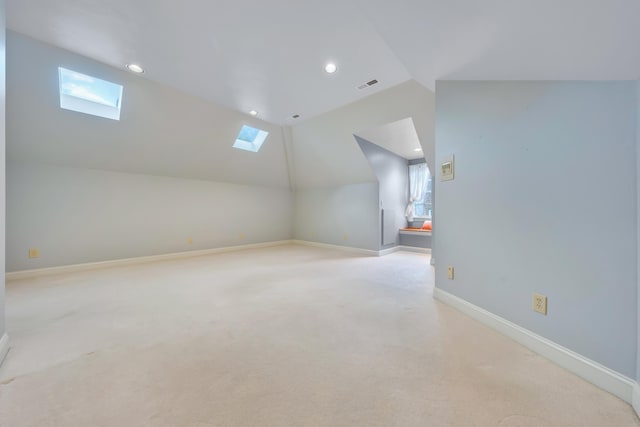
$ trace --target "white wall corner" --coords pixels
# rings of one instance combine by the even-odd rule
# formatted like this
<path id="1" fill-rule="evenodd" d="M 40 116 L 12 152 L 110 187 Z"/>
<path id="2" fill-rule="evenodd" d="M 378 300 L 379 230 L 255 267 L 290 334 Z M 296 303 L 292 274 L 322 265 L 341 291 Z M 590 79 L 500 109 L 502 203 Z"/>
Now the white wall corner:
<path id="1" fill-rule="evenodd" d="M 456 309 L 501 333 L 560 366 L 631 404 L 637 412 L 640 407 L 640 390 L 634 381 L 623 375 L 528 330 L 466 301 L 439 288 L 434 288 L 434 298 Z"/>
<path id="2" fill-rule="evenodd" d="M 1 366 L 9 350 L 9 336 L 5 332 L 0 339 L 0 366 Z"/>

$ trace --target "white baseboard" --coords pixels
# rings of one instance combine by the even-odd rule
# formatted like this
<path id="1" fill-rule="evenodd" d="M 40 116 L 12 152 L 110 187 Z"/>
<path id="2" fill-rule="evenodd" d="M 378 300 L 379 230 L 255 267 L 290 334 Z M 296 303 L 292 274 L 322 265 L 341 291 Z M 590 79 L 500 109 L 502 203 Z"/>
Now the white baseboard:
<path id="1" fill-rule="evenodd" d="M 171 260 L 253 249 L 277 246 L 291 243 L 350 252 L 368 256 L 381 256 L 401 250 L 423 253 L 430 253 L 431 249 L 415 248 L 404 246 L 399 246 L 383 251 L 377 251 L 345 246 L 327 244 L 315 242 L 299 240 L 284 240 L 268 242 L 216 248 L 155 255 L 87 263 L 71 265 L 7 272 L 5 276 L 6 281 L 10 281 L 40 277 L 48 275 L 76 272 L 111 267 L 166 260 Z"/>
<path id="2" fill-rule="evenodd" d="M 634 410 L 639 417 L 640 415 L 640 385 L 636 381 L 633 386 L 632 395 L 632 401 L 631 403 Z"/>
<path id="3" fill-rule="evenodd" d="M 384 256 L 393 253 L 401 251 L 418 253 L 423 254 L 431 254 L 431 248 L 423 248 L 399 245 L 385 250 L 378 251 L 378 256 Z"/>
<path id="4" fill-rule="evenodd" d="M 532 332 L 449 293 L 438 288 L 434 288 L 434 298 L 452 307 L 494 329 L 539 354 L 597 386 L 615 395 L 629 403 L 632 403 L 632 396 L 636 396 L 637 406 L 640 407 L 640 389 L 636 393 L 637 384 L 631 379 L 623 375 Z M 633 405 L 637 412 L 636 404 Z"/>
<path id="5" fill-rule="evenodd" d="M 8 336 L 5 332 L 0 339 L 0 366 L 1 366 L 9 350 L 9 338 Z"/>
<path id="6" fill-rule="evenodd" d="M 344 251 L 352 253 L 355 253 L 367 256 L 377 256 L 375 257 L 383 256 L 400 251 L 405 251 L 426 254 L 431 254 L 431 249 L 427 248 L 421 248 L 406 246 L 395 246 L 391 248 L 378 251 L 360 248 L 338 245 L 337 245 L 302 240 L 293 240 L 293 243 L 308 246 Z"/>
<path id="7" fill-rule="evenodd" d="M 394 246 L 394 247 L 377 251 L 377 256 L 381 257 L 382 256 L 388 255 L 399 251 L 399 246 Z"/>
<path id="8" fill-rule="evenodd" d="M 402 246 L 402 245 L 397 247 L 398 251 L 402 251 L 418 253 L 425 254 L 431 254 L 433 249 L 429 248 L 423 248 L 407 246 Z"/>
<path id="9" fill-rule="evenodd" d="M 337 250 L 369 256 L 379 256 L 379 251 L 371 250 L 360 248 L 345 246 L 322 243 L 310 241 L 302 240 L 293 240 L 293 243 L 302 245 L 307 246 L 329 249 Z"/>
<path id="10" fill-rule="evenodd" d="M 54 274 L 75 272 L 102 268 L 166 260 L 179 259 L 237 251 L 269 247 L 292 243 L 294 241 L 288 240 L 270 242 L 215 248 L 209 249 L 188 251 L 173 253 L 113 260 L 87 263 L 72 265 L 18 271 L 6 273 L 5 277 L 7 281 L 31 278 Z"/>

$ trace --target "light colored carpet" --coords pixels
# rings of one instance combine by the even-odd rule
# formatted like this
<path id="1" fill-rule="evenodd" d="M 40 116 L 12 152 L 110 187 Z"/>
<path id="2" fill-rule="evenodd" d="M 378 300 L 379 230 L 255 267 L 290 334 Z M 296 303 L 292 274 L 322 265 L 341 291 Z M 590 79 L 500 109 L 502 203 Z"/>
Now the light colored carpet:
<path id="1" fill-rule="evenodd" d="M 321 249 L 291 245 L 287 246 L 16 281 L 7 285 L 7 310 L 12 349 L 0 371 L 0 426 L 13 426 L 511 426 L 640 426 L 630 406 L 456 311 L 432 299 L 433 275 L 426 255 L 399 252 L 382 258 L 362 257 Z"/>

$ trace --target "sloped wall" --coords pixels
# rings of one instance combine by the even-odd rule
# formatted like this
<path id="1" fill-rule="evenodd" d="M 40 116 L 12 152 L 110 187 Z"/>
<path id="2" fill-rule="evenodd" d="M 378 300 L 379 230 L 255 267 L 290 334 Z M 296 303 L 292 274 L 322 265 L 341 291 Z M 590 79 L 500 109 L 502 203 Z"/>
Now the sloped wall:
<path id="1" fill-rule="evenodd" d="M 8 37 L 7 146 L 7 270 L 11 271 L 156 254 L 169 252 L 288 239 L 292 237 L 293 194 L 290 189 L 281 128 L 187 95 L 132 74 L 10 32 Z M 122 116 L 119 122 L 59 109 L 58 95 L 58 65 L 124 85 Z M 243 123 L 269 131 L 269 137 L 258 154 L 231 148 Z M 27 259 L 28 247 L 40 248 L 40 259 Z"/>
<path id="2" fill-rule="evenodd" d="M 196 179 L 264 186 L 289 187 L 281 128 L 251 117 L 213 104 L 125 71 L 113 68 L 9 31 L 7 51 L 8 106 L 7 151 L 8 160 L 34 161 L 64 166 Z M 59 66 L 124 85 L 121 121 L 114 121 L 64 110 L 59 107 L 58 74 Z M 234 149 L 232 145 L 243 123 L 269 131 L 269 137 L 258 154 Z M 148 70 L 149 78 L 153 77 L 153 70 Z"/>
<path id="3" fill-rule="evenodd" d="M 408 225 L 404 214 L 408 203 L 408 189 L 409 185 L 408 170 L 408 161 L 401 157 L 362 138 L 354 136 L 367 159 L 378 181 L 379 189 L 379 204 L 382 216 L 386 216 L 386 219 L 380 218 L 380 224 L 378 228 L 382 234 L 380 249 L 390 248 L 400 243 L 399 229 Z"/>

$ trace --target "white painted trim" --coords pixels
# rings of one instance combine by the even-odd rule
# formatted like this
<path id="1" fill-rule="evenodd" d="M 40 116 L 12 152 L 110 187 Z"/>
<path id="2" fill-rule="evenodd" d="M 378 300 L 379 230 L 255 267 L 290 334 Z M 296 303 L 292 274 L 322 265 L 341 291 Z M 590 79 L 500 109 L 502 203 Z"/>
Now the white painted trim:
<path id="1" fill-rule="evenodd" d="M 9 350 L 9 338 L 7 334 L 8 333 L 4 333 L 0 339 L 0 366 L 1 366 Z"/>
<path id="2" fill-rule="evenodd" d="M 439 288 L 434 288 L 434 298 L 452 307 L 494 329 L 546 358 L 597 386 L 615 395 L 631 404 L 635 382 L 627 377 L 547 339 L 509 321 L 472 304 Z"/>
<path id="3" fill-rule="evenodd" d="M 377 256 L 382 257 L 380 256 L 385 256 L 399 251 L 400 246 L 394 246 L 394 247 L 378 251 Z"/>
<path id="4" fill-rule="evenodd" d="M 6 281 L 12 281 L 45 276 L 55 274 L 69 273 L 103 268 L 121 266 L 142 263 L 186 258 L 253 249 L 277 246 L 287 244 L 298 244 L 357 253 L 367 256 L 381 256 L 401 250 L 422 253 L 430 253 L 431 249 L 418 248 L 414 248 L 406 246 L 399 246 L 383 251 L 377 251 L 351 247 L 327 244 L 300 240 L 283 240 L 269 242 L 189 251 L 131 258 L 87 263 L 10 272 L 5 275 Z"/>
<path id="5" fill-rule="evenodd" d="M 425 254 L 431 254 L 433 249 L 429 248 L 423 248 L 407 246 L 401 245 L 402 246 L 398 246 L 398 250 L 401 251 L 411 252 Z"/>
<path id="6" fill-rule="evenodd" d="M 426 254 L 431 254 L 431 248 L 421 248 L 406 246 L 395 246 L 391 248 L 378 251 L 353 247 L 329 244 L 309 241 L 301 240 L 292 240 L 293 243 L 302 245 L 343 251 L 360 254 L 366 256 L 376 256 L 376 257 L 388 255 L 400 251 L 405 251 Z"/>
<path id="7" fill-rule="evenodd" d="M 431 248 L 422 248 L 409 246 L 399 245 L 385 250 L 378 251 L 378 256 L 384 256 L 393 253 L 401 251 L 418 253 L 425 254 L 431 254 Z"/>
<path id="8" fill-rule="evenodd" d="M 270 242 L 215 248 L 180 252 L 123 259 L 87 263 L 72 265 L 26 270 L 11 272 L 7 272 L 5 276 L 7 281 L 17 280 L 38 277 L 54 274 L 67 273 L 111 267 L 150 262 L 186 258 L 237 251 L 269 247 L 292 243 L 294 241 L 288 240 Z"/>
<path id="9" fill-rule="evenodd" d="M 632 406 L 637 415 L 640 416 L 640 385 L 636 381 L 633 386 L 632 395 Z"/>
<path id="10" fill-rule="evenodd" d="M 337 250 L 360 254 L 367 256 L 379 256 L 379 251 L 371 250 L 360 248 L 345 246 L 322 243 L 310 241 L 302 240 L 293 240 L 293 243 L 308 246 Z"/>

